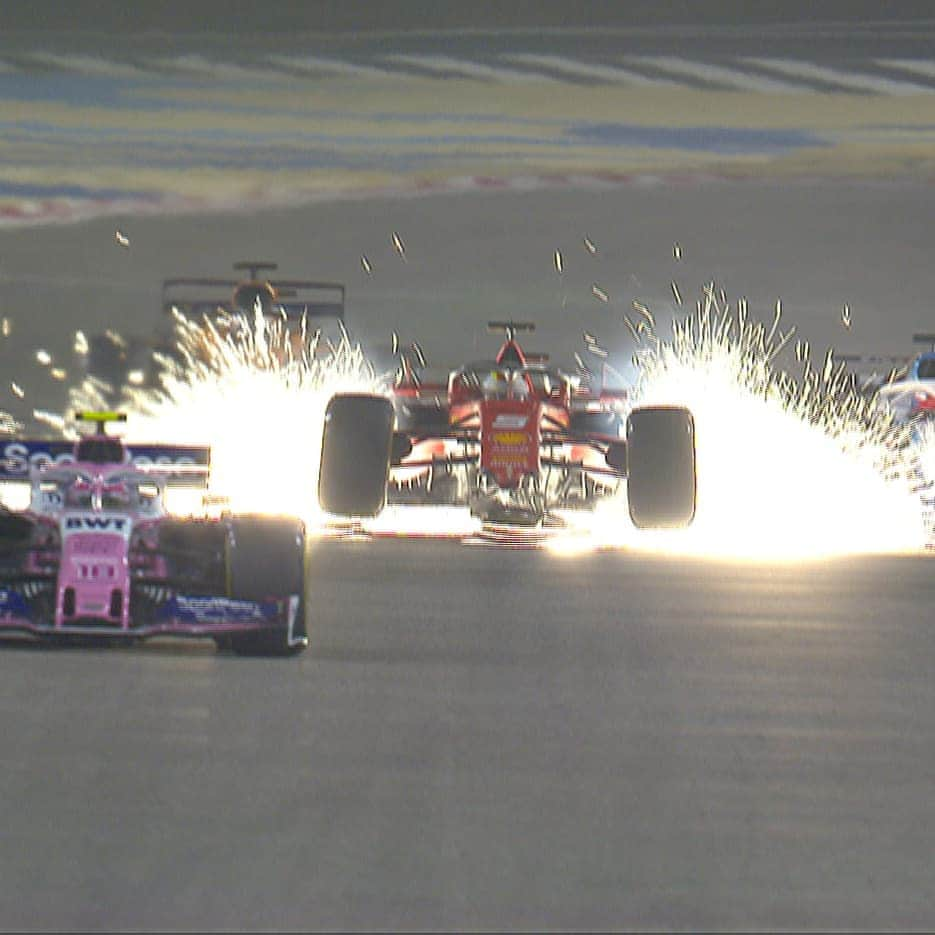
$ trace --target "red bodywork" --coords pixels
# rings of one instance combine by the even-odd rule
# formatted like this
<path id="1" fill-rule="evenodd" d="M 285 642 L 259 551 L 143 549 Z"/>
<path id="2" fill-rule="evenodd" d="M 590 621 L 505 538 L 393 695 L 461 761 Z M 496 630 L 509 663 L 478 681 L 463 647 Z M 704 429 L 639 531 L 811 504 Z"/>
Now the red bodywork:
<path id="1" fill-rule="evenodd" d="M 443 465 L 448 472 L 458 465 L 477 470 L 485 483 L 492 480 L 500 491 L 518 490 L 530 477 L 537 480 L 549 468 L 584 471 L 614 483 L 622 474 L 609 466 L 604 456 L 610 444 L 623 445 L 617 425 L 622 423 L 628 400 L 625 390 L 588 391 L 557 369 L 542 366 L 543 358 L 526 354 L 515 339 L 512 323 L 504 326 L 508 336 L 494 360 L 462 367 L 450 373 L 447 384 L 422 382 L 405 362 L 394 390 L 398 432 L 408 435 L 413 449 L 394 464 L 391 478 L 398 483 L 408 483 Z M 609 428 L 605 433 L 586 422 L 587 416 L 605 417 Z"/>

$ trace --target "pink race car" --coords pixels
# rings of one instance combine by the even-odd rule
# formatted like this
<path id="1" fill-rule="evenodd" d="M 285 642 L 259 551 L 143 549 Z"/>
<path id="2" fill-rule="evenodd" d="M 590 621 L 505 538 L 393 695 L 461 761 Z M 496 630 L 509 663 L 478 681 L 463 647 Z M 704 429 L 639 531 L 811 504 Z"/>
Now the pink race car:
<path id="1" fill-rule="evenodd" d="M 45 639 L 111 638 L 134 641 L 158 635 L 212 637 L 219 647 L 250 655 L 293 655 L 306 647 L 305 608 L 305 526 L 299 518 L 246 515 L 211 519 L 168 516 L 163 498 L 168 484 L 205 485 L 210 461 L 209 448 L 157 445 L 129 446 L 104 431 L 108 422 L 126 419 L 116 413 L 78 413 L 79 419 L 96 423 L 96 432 L 75 442 L 9 441 L 2 448 L 0 480 L 30 483 L 30 505 L 25 511 L 0 510 L 0 632 L 21 632 Z"/>

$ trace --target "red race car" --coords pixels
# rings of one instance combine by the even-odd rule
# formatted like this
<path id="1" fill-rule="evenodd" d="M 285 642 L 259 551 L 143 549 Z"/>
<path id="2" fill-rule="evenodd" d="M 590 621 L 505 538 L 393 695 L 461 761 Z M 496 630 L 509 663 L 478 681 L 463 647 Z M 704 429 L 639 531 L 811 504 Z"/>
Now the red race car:
<path id="1" fill-rule="evenodd" d="M 556 509 L 589 508 L 602 498 L 615 494 L 625 480 L 631 518 L 638 527 L 685 526 L 694 518 L 696 494 L 694 424 L 690 411 L 681 407 L 631 407 L 625 391 L 589 387 L 520 347 L 516 333 L 534 330 L 530 322 L 489 322 L 489 329 L 506 334 L 495 359 L 467 364 L 451 372 L 446 382 L 425 382 L 406 360 L 397 374 L 390 405 L 367 396 L 335 396 L 327 410 L 319 488 L 323 508 L 341 515 L 376 515 L 388 502 L 463 505 L 486 521 L 530 526 L 549 520 Z"/>

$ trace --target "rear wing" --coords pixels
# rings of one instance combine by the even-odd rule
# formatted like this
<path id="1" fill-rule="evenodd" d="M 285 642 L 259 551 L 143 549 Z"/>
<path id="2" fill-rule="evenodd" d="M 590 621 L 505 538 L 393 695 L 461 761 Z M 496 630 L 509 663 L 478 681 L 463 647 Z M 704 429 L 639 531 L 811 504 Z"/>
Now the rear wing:
<path id="1" fill-rule="evenodd" d="M 170 486 L 206 487 L 209 479 L 211 450 L 208 446 L 182 446 L 159 444 L 133 444 L 126 446 L 127 463 L 138 469 L 153 474 Z M 47 467 L 74 463 L 74 442 L 62 440 L 18 440 L 4 442 L 0 448 L 0 482 L 30 482 L 34 473 Z"/>
<path id="2" fill-rule="evenodd" d="M 254 308 L 239 308 L 234 301 L 235 290 L 246 285 L 243 280 L 206 278 L 175 278 L 164 280 L 162 288 L 162 307 L 164 312 L 169 313 L 176 309 L 188 318 L 206 315 L 210 318 L 225 314 L 251 314 Z M 298 321 L 304 318 L 335 318 L 344 321 L 345 287 L 343 283 L 306 280 L 290 280 L 282 279 L 269 283 L 275 293 L 270 311 L 283 315 L 290 321 Z"/>
<path id="3" fill-rule="evenodd" d="M 492 333 L 505 333 L 507 341 L 512 341 L 518 332 L 530 332 L 534 331 L 536 327 L 533 321 L 492 320 L 487 323 L 488 331 Z"/>

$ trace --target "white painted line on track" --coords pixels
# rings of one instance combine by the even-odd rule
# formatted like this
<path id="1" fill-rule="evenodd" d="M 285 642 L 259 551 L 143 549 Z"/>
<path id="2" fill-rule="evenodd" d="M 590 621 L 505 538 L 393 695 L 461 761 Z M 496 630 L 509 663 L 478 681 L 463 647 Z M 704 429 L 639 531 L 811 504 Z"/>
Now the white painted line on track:
<path id="1" fill-rule="evenodd" d="M 480 63 L 446 56 L 395 54 L 386 56 L 385 60 L 426 69 L 426 70 L 441 73 L 452 73 L 471 78 L 487 81 L 539 83 L 552 82 L 556 80 L 545 75 L 506 68 L 498 68 Z"/>
<path id="2" fill-rule="evenodd" d="M 236 65 L 210 60 L 198 55 L 186 55 L 169 58 L 163 58 L 153 62 L 155 66 L 181 74 L 185 73 L 225 80 L 283 80 L 286 76 L 282 71 Z"/>
<path id="3" fill-rule="evenodd" d="M 927 78 L 931 78 L 935 79 L 935 61 L 928 59 L 879 59 L 875 62 L 881 66 L 904 71 Z"/>
<path id="4" fill-rule="evenodd" d="M 886 95 L 904 95 L 930 93 L 932 88 L 911 82 L 863 74 L 818 65 L 800 60 L 764 58 L 747 58 L 746 61 L 759 67 L 804 80 L 812 79 L 839 85 L 849 90 Z"/>
<path id="5" fill-rule="evenodd" d="M 629 69 L 603 64 L 588 63 L 560 56 L 522 53 L 518 53 L 503 57 L 504 59 L 534 66 L 545 67 L 564 74 L 610 82 L 645 87 L 655 86 L 676 87 L 680 84 L 667 79 L 651 77 Z"/>
<path id="6" fill-rule="evenodd" d="M 627 56 L 625 61 L 646 65 L 681 76 L 710 82 L 743 91 L 771 94 L 787 94 L 802 93 L 811 90 L 806 84 L 795 84 L 751 73 L 747 71 L 699 62 L 671 56 Z"/>
<path id="7" fill-rule="evenodd" d="M 352 77 L 383 79 L 401 77 L 399 72 L 362 65 L 343 60 L 326 57 L 305 55 L 301 56 L 273 56 L 268 59 L 273 64 L 305 73 L 312 74 L 324 72 Z"/>
<path id="8" fill-rule="evenodd" d="M 148 73 L 143 69 L 128 63 L 99 58 L 94 56 L 78 55 L 67 55 L 43 52 L 36 52 L 24 57 L 29 61 L 71 72 L 77 72 L 85 75 L 118 78 L 123 77 L 134 78 L 146 77 Z"/>

